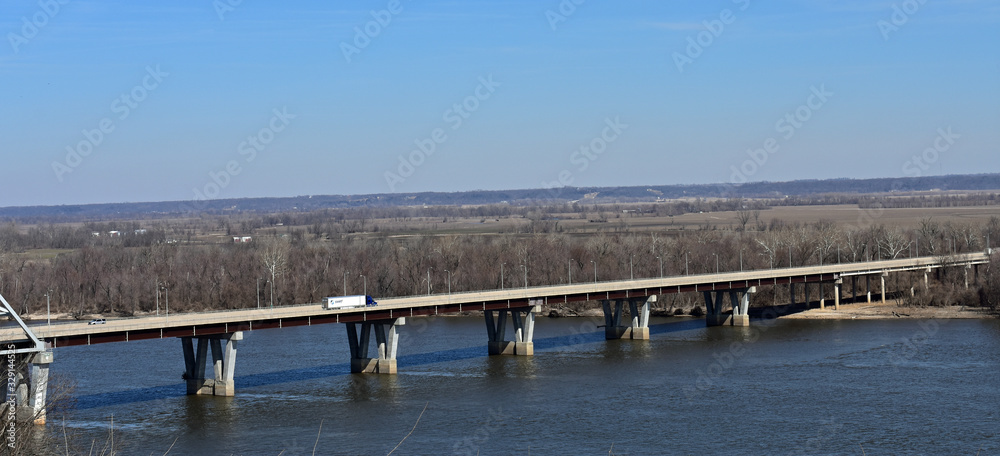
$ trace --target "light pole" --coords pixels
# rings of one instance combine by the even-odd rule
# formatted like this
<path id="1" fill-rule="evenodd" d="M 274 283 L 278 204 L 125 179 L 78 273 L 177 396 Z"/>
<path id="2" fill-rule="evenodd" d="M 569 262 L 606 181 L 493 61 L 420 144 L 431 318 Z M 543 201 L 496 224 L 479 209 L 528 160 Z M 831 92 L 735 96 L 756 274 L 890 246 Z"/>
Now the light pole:
<path id="1" fill-rule="evenodd" d="M 160 315 L 159 314 L 159 303 L 160 285 L 158 281 L 159 280 L 157 280 L 154 286 L 155 293 L 156 299 L 156 316 Z"/>
<path id="2" fill-rule="evenodd" d="M 450 296 L 451 292 L 451 275 L 450 270 L 445 270 L 446 274 L 447 272 L 448 293 Z"/>
<path id="3" fill-rule="evenodd" d="M 634 255 L 630 255 L 630 280 L 634 280 L 633 261 Z"/>
<path id="4" fill-rule="evenodd" d="M 429 268 L 427 271 L 427 290 L 428 288 L 427 294 L 429 295 L 431 294 L 431 290 L 430 273 L 431 269 L 433 269 L 434 268 Z"/>
<path id="5" fill-rule="evenodd" d="M 361 274 L 359 275 L 362 279 L 363 277 L 364 289 L 364 295 L 367 296 L 367 280 L 365 275 Z"/>
<path id="6" fill-rule="evenodd" d="M 526 265 L 522 264 L 518 266 L 520 266 L 524 271 L 524 288 L 526 289 L 528 285 L 527 282 L 527 270 Z"/>
<path id="7" fill-rule="evenodd" d="M 345 296 L 347 295 L 346 290 L 346 280 L 348 273 L 350 272 L 345 270 L 343 277 L 343 295 Z M 273 294 L 273 283 L 272 285 L 272 296 Z M 273 305 L 273 299 L 272 301 L 272 307 Z"/>
<path id="8" fill-rule="evenodd" d="M 719 257 L 717 253 L 713 253 L 713 254 L 715 257 L 716 258 L 717 274 L 719 273 Z"/>
<path id="9" fill-rule="evenodd" d="M 261 305 L 260 304 L 260 280 L 259 276 L 256 280 L 256 293 L 258 309 L 260 309 Z"/>
<path id="10" fill-rule="evenodd" d="M 685 275 L 689 275 L 688 254 L 689 254 L 689 252 L 685 252 Z"/>
<path id="11" fill-rule="evenodd" d="M 501 278 L 500 289 L 503 290 L 504 288 L 504 267 L 505 263 L 501 263 Z"/>
<path id="12" fill-rule="evenodd" d="M 594 265 L 594 276 L 595 284 L 596 284 L 598 280 L 597 269 L 597 263 L 592 260 L 589 261 Z"/>
<path id="13" fill-rule="evenodd" d="M 743 257 L 742 252 L 743 254 L 743 250 L 742 247 L 739 253 L 740 265 L 740 270 L 742 273 L 743 269 Z"/>
<path id="14" fill-rule="evenodd" d="M 165 285 L 161 288 L 164 290 L 165 296 L 165 311 L 166 317 L 169 317 L 169 290 Z"/>
<path id="15" fill-rule="evenodd" d="M 568 284 L 572 284 L 572 259 L 568 259 Z"/>
<path id="16" fill-rule="evenodd" d="M 659 261 L 659 277 L 662 278 L 663 278 L 663 265 L 662 258 L 661 256 L 657 256 L 657 258 Z"/>
<path id="17" fill-rule="evenodd" d="M 50 302 L 50 295 L 52 290 L 50 289 L 49 289 L 46 294 L 47 306 L 47 325 L 51 325 Z"/>

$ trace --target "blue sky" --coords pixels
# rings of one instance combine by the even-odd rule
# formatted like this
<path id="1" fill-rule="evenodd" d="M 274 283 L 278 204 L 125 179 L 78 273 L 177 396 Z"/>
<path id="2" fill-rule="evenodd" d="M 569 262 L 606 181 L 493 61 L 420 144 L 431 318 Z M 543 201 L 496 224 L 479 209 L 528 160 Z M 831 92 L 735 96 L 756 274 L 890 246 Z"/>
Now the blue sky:
<path id="1" fill-rule="evenodd" d="M 162 2 L 0 1 L 0 158 L 3 162 L 0 206 L 308 195 L 530 188 L 559 185 L 595 186 L 790 180 L 804 178 L 887 177 L 1000 171 L 1000 3 L 974 0 L 841 1 L 825 0 L 604 1 L 586 0 L 277 2 L 216 0 Z"/>

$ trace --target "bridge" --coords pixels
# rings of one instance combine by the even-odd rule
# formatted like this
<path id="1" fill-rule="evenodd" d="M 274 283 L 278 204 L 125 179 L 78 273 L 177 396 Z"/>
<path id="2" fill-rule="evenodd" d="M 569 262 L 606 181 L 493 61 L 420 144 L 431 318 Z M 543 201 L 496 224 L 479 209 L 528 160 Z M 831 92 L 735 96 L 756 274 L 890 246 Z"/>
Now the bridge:
<path id="1" fill-rule="evenodd" d="M 59 347 L 170 338 L 181 339 L 187 394 L 233 396 L 236 352 L 244 331 L 320 324 L 345 323 L 353 373 L 395 374 L 399 341 L 397 330 L 409 318 L 469 312 L 483 312 L 487 329 L 487 354 L 533 356 L 534 319 L 543 304 L 599 301 L 604 313 L 606 339 L 649 339 L 650 304 L 660 296 L 673 293 L 703 293 L 707 326 L 749 326 L 749 295 L 762 286 L 788 285 L 791 304 L 795 304 L 797 287 L 804 287 L 805 303 L 810 303 L 810 289 L 817 288 L 820 307 L 826 307 L 826 286 L 830 287 L 833 308 L 838 308 L 844 295 L 845 280 L 850 279 L 851 299 L 858 300 L 858 279 L 863 279 L 863 295 L 866 302 L 872 302 L 872 278 L 878 278 L 877 299 L 887 301 L 886 276 L 907 271 L 923 272 L 923 284 L 926 288 L 930 271 L 948 267 L 964 269 L 967 288 L 970 269 L 977 278 L 979 265 L 988 263 L 991 252 L 785 268 L 506 289 L 379 299 L 379 306 L 325 311 L 318 303 L 271 308 L 141 317 L 110 320 L 105 324 L 91 325 L 84 322 L 52 325 L 25 325 L 1 295 L 0 301 L 18 323 L 18 327 L 0 329 L 1 352 L 18 365 L 14 377 L 18 412 L 43 425 L 49 365 L 53 362 L 53 349 Z M 206 365 L 211 366 L 212 374 L 206 376 Z"/>

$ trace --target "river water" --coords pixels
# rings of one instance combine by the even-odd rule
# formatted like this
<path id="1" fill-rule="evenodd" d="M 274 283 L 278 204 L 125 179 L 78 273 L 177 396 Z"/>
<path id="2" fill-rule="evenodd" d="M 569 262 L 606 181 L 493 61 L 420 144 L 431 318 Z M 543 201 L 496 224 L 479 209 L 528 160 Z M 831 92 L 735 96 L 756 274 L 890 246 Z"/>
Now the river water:
<path id="1" fill-rule="evenodd" d="M 52 374 L 74 384 L 75 408 L 49 417 L 48 429 L 62 437 L 62 426 L 82 444 L 104 446 L 110 419 L 114 416 L 116 446 L 128 454 L 162 454 L 173 444 L 171 455 L 282 455 L 319 454 L 387 454 L 415 427 L 394 454 L 697 454 L 978 454 L 1000 454 L 1000 320 L 855 320 L 845 321 L 753 320 L 751 328 L 705 327 L 703 320 L 652 319 L 650 341 L 605 341 L 601 319 L 539 318 L 535 330 L 535 357 L 486 356 L 486 327 L 480 317 L 414 318 L 401 330 L 399 375 L 350 375 L 345 330 L 341 324 L 247 332 L 238 349 L 236 398 L 185 397 L 181 344 L 177 339 L 56 348 Z"/>

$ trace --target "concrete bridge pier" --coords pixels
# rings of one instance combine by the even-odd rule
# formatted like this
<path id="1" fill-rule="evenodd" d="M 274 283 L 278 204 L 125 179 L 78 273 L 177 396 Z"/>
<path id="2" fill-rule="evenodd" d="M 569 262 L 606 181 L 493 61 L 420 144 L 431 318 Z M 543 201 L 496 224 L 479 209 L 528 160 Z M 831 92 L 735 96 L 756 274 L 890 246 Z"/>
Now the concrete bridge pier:
<path id="1" fill-rule="evenodd" d="M 749 294 L 756 292 L 756 287 L 751 287 L 746 289 L 737 289 L 713 292 L 707 291 L 704 292 L 704 297 L 706 304 L 706 326 L 749 326 L 748 305 L 749 307 Z M 724 295 L 728 293 L 730 299 L 732 308 L 732 312 L 729 316 L 722 312 Z"/>
<path id="2" fill-rule="evenodd" d="M 869 275 L 865 275 L 866 288 L 867 298 L 867 303 L 871 303 L 871 289 L 870 280 L 871 276 Z"/>
<path id="3" fill-rule="evenodd" d="M 818 285 L 819 289 L 819 299 L 820 309 L 825 309 L 825 302 L 824 283 L 820 281 Z"/>
<path id="4" fill-rule="evenodd" d="M 488 310 L 484 313 L 488 336 L 488 355 L 506 355 L 533 356 L 533 336 L 535 315 L 541 311 L 541 305 L 534 305 L 530 307 L 518 309 Z M 509 314 L 514 330 L 514 340 L 506 340 L 506 325 Z"/>
<path id="5" fill-rule="evenodd" d="M 622 325 L 623 311 L 623 300 L 614 300 L 614 309 L 612 309 L 610 300 L 601 300 L 605 321 L 605 330 L 606 340 L 626 339 L 639 340 L 649 340 L 649 319 L 651 303 L 656 302 L 656 295 L 652 295 L 646 298 L 629 298 L 628 302 L 631 321 L 628 326 Z"/>
<path id="6" fill-rule="evenodd" d="M 405 318 L 397 318 L 392 320 L 366 322 L 360 323 L 347 323 L 346 326 L 351 357 L 351 373 L 357 373 L 397 374 L 397 361 L 398 337 L 397 326 L 405 325 Z M 375 334 L 376 357 L 370 357 L 370 346 L 372 330 Z"/>
<path id="7" fill-rule="evenodd" d="M 47 390 L 49 367 L 53 359 L 53 353 L 50 348 L 39 352 L 12 355 L 14 364 L 13 369 L 9 369 L 5 378 L 2 397 L 8 406 L 13 405 L 16 419 L 22 421 L 31 421 L 37 425 L 46 425 Z"/>
<path id="8" fill-rule="evenodd" d="M 883 273 L 880 275 L 881 283 L 881 303 L 884 304 L 886 303 L 886 278 L 888 275 L 888 273 Z"/>
<path id="9" fill-rule="evenodd" d="M 840 303 L 842 290 L 843 280 L 842 278 L 838 278 L 834 283 L 834 309 L 839 310 Z"/>
<path id="10" fill-rule="evenodd" d="M 239 331 L 234 333 L 196 337 L 181 337 L 185 366 L 183 377 L 187 383 L 187 395 L 208 395 L 232 397 L 235 393 L 234 377 L 236 356 L 238 341 L 243 340 L 243 333 Z M 206 364 L 208 360 L 209 347 L 211 347 L 213 373 L 212 378 L 206 378 Z M 197 338 L 197 345 L 193 342 Z"/>

